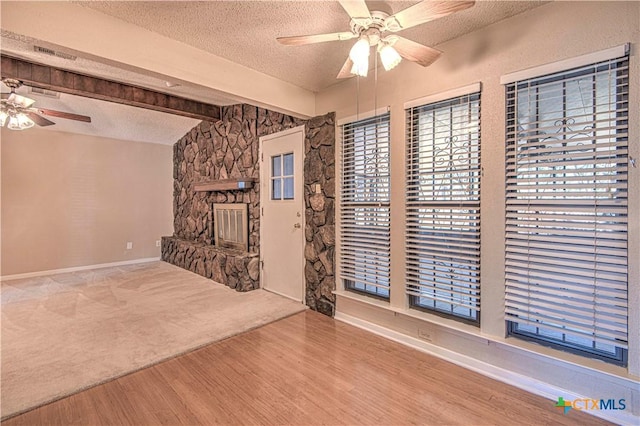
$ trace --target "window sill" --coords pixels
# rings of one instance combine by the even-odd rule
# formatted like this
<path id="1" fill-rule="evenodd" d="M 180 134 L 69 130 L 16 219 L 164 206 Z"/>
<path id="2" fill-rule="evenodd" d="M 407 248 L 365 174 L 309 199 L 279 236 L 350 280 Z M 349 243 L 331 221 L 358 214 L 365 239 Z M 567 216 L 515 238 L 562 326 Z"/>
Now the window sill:
<path id="1" fill-rule="evenodd" d="M 583 357 L 556 349 L 515 338 L 505 338 L 481 334 L 481 330 L 477 327 L 409 308 L 404 309 L 392 307 L 388 302 L 342 290 L 337 290 L 332 293 L 339 297 L 392 312 L 397 316 L 403 316 L 421 321 L 440 327 L 451 334 L 489 346 L 495 346 L 515 354 L 546 358 L 552 361 L 565 363 L 568 368 L 585 369 L 612 377 L 610 379 L 628 381 L 637 384 L 640 378 L 629 374 L 627 368 L 614 365 L 598 360 Z"/>
<path id="2" fill-rule="evenodd" d="M 613 378 L 627 380 L 637 383 L 640 381 L 640 377 L 636 377 L 628 373 L 627 368 L 611 364 L 601 360 L 587 358 L 557 349 L 542 345 L 514 338 L 492 338 L 492 343 L 500 346 L 504 349 L 511 352 L 518 353 L 527 352 L 525 353 L 561 361 L 575 367 L 588 369 L 601 374 L 605 374 Z"/>
<path id="3" fill-rule="evenodd" d="M 367 304 L 387 309 L 391 309 L 390 305 L 388 300 L 384 300 L 373 296 L 368 296 L 364 294 L 350 291 L 346 290 L 335 290 L 331 292 L 334 294 L 334 295 L 355 300 Z"/>
<path id="4" fill-rule="evenodd" d="M 400 315 L 419 320 L 442 327 L 451 333 L 461 335 L 465 338 L 480 342 L 484 344 L 489 344 L 489 339 L 481 335 L 479 328 L 475 326 L 470 325 L 418 310 L 409 308 L 400 308 L 392 307 L 389 302 L 342 290 L 332 292 L 337 296 L 356 301 L 362 303 L 382 308 L 392 312 L 396 315 Z"/>

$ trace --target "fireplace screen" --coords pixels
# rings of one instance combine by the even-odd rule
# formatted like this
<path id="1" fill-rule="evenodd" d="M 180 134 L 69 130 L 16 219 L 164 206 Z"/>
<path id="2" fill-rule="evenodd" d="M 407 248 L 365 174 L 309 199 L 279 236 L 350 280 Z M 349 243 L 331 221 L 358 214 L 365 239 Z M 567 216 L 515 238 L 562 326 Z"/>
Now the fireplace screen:
<path id="1" fill-rule="evenodd" d="M 248 205 L 243 203 L 238 203 L 234 204 L 213 204 L 214 230 L 214 243 L 216 246 L 230 248 L 244 251 L 248 251 Z"/>

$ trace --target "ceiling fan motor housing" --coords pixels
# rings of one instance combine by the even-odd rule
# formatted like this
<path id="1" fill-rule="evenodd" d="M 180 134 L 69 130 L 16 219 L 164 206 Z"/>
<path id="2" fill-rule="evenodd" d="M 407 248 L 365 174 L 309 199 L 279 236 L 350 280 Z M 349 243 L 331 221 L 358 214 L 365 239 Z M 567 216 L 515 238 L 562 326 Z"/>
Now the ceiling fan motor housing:
<path id="1" fill-rule="evenodd" d="M 379 11 L 372 11 L 370 17 L 362 18 L 353 18 L 351 21 L 351 29 L 354 34 L 361 36 L 361 35 L 374 36 L 380 37 L 380 34 L 386 30 L 385 23 L 385 19 L 389 16 L 387 13 Z M 372 47 L 376 43 L 371 43 Z"/>
<path id="2" fill-rule="evenodd" d="M 351 31 L 359 37 L 366 36 L 369 42 L 370 46 L 375 46 L 379 44 L 381 40 L 387 42 L 386 44 L 392 44 L 396 40 L 389 37 L 383 37 L 383 33 L 387 31 L 396 32 L 402 29 L 396 19 L 385 12 L 376 10 L 377 11 L 371 11 L 371 17 L 363 18 L 353 18 L 351 21 Z"/>
<path id="3" fill-rule="evenodd" d="M 2 81 L 7 87 L 11 89 L 12 93 L 17 89 L 22 86 L 22 82 L 16 79 L 7 78 L 3 78 Z"/>

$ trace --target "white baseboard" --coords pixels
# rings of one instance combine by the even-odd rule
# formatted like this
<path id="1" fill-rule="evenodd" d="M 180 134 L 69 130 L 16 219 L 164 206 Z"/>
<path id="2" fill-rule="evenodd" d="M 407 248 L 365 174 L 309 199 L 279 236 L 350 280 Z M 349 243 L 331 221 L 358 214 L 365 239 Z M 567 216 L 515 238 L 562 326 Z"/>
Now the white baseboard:
<path id="1" fill-rule="evenodd" d="M 124 261 L 91 265 L 82 266 L 59 269 L 33 272 L 27 273 L 9 275 L 0 277 L 0 281 L 6 281 L 50 275 L 95 269 L 128 265 L 151 262 L 160 260 L 159 256 L 151 258 L 144 258 Z"/>
<path id="2" fill-rule="evenodd" d="M 265 288 L 263 287 L 262 289 L 268 292 L 287 298 L 296 302 L 304 304 L 304 301 L 291 296 L 277 291 L 271 290 L 273 289 Z"/>
<path id="3" fill-rule="evenodd" d="M 341 312 L 336 312 L 334 318 L 340 321 L 354 326 L 428 354 L 432 355 L 462 367 L 499 381 L 554 401 L 561 395 L 567 400 L 582 399 L 587 397 L 532 378 L 496 366 L 424 341 L 395 331 Z M 622 411 L 594 410 L 587 413 L 621 425 L 640 425 L 638 416 Z"/>

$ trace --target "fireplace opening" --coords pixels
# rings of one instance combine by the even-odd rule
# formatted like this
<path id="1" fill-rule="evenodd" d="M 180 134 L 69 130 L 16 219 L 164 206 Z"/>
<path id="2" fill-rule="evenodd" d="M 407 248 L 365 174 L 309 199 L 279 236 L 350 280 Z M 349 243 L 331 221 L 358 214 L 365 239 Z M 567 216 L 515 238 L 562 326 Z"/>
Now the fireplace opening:
<path id="1" fill-rule="evenodd" d="M 214 241 L 215 246 L 229 248 L 248 252 L 248 204 L 244 203 L 213 203 Z"/>

